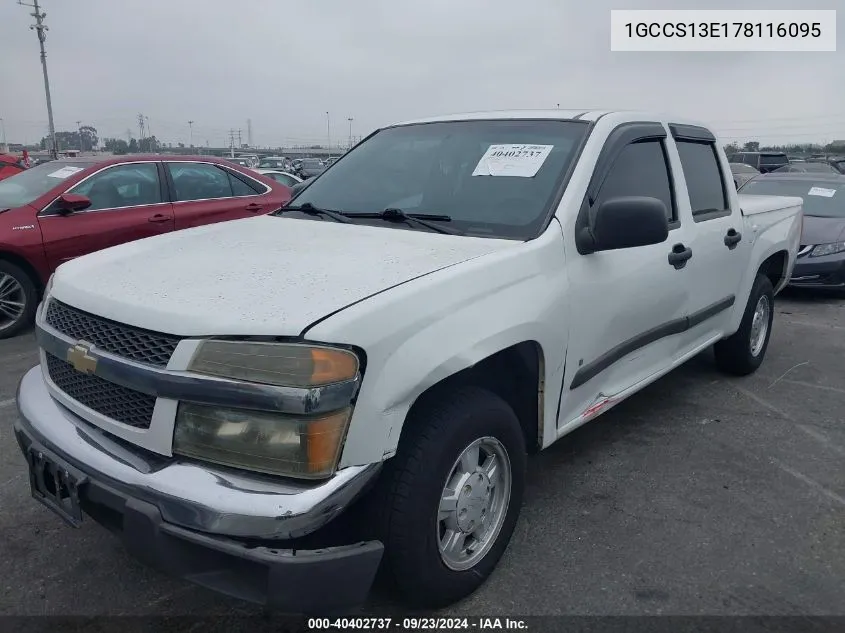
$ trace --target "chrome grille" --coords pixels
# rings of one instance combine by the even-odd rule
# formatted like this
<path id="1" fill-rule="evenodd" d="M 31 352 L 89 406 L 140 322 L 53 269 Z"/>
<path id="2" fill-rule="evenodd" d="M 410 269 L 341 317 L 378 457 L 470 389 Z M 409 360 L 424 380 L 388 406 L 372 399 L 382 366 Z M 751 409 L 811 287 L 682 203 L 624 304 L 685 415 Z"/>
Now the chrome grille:
<path id="1" fill-rule="evenodd" d="M 135 361 L 161 367 L 165 367 L 180 341 L 179 337 L 153 332 L 114 322 L 82 311 L 67 305 L 55 299 L 51 299 L 48 304 L 45 320 L 49 325 L 73 339 L 85 341 L 104 351 Z"/>
<path id="2" fill-rule="evenodd" d="M 151 422 L 156 398 L 110 382 L 96 376 L 83 374 L 75 370 L 72 365 L 50 354 L 45 354 L 48 373 L 54 384 L 70 398 L 91 409 L 118 422 L 142 429 L 149 429 Z"/>

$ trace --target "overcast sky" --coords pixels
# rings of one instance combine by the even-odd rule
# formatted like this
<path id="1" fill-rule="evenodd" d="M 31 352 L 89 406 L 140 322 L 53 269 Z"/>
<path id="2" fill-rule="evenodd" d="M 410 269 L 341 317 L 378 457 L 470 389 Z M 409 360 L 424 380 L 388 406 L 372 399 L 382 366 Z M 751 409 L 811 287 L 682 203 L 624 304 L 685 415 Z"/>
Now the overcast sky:
<path id="1" fill-rule="evenodd" d="M 195 144 L 224 145 L 229 128 L 241 128 L 247 142 L 247 119 L 251 119 L 255 145 L 306 143 L 347 142 L 350 116 L 355 137 L 397 120 L 434 114 L 508 108 L 642 108 L 666 110 L 711 122 L 724 140 L 799 141 L 845 139 L 845 52 L 840 35 L 837 53 L 611 53 L 609 39 L 610 9 L 756 8 L 793 10 L 803 4 L 792 0 L 508 0 L 43 0 L 49 28 L 47 48 L 56 129 L 74 129 L 76 120 L 96 127 L 102 136 L 138 136 L 137 114 L 148 116 L 151 132 L 164 142 L 188 142 L 188 121 L 193 119 Z M 35 142 L 46 133 L 47 118 L 37 39 L 29 27 L 33 20 L 15 0 L 0 0 L 0 113 L 10 142 Z M 841 0 L 814 0 L 811 9 L 844 8 Z"/>

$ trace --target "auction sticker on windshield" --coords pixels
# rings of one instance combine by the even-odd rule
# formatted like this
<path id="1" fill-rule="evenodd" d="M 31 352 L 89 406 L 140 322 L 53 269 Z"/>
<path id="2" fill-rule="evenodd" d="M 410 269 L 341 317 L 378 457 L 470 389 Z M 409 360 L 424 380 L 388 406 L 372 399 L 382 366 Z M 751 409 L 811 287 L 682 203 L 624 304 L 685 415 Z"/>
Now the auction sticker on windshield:
<path id="1" fill-rule="evenodd" d="M 46 175 L 53 178 L 64 179 L 83 170 L 83 168 L 70 166 L 66 166 L 56 171 L 52 172 Z"/>
<path id="2" fill-rule="evenodd" d="M 813 187 L 809 190 L 808 195 L 816 196 L 829 197 L 833 197 L 837 191 L 835 189 L 831 189 L 818 187 Z"/>
<path id="3" fill-rule="evenodd" d="M 493 144 L 488 148 L 473 171 L 472 176 L 506 176 L 530 178 L 535 176 L 549 155 L 554 146 L 550 145 L 518 144 Z"/>

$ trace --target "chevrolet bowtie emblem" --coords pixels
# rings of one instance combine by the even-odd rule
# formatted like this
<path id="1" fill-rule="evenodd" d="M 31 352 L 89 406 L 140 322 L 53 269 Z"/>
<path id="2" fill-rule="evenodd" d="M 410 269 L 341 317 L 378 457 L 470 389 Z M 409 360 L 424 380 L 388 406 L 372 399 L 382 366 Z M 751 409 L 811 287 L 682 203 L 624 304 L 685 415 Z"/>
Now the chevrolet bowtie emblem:
<path id="1" fill-rule="evenodd" d="M 97 359 L 89 355 L 90 345 L 84 342 L 76 345 L 68 350 L 66 358 L 69 363 L 79 372 L 86 374 L 93 374 L 97 366 Z"/>

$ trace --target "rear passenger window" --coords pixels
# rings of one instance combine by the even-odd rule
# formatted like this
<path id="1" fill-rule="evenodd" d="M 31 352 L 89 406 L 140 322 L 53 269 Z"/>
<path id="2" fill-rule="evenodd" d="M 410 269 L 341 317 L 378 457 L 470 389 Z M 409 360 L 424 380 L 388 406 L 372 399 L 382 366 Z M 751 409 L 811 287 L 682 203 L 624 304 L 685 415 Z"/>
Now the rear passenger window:
<path id="1" fill-rule="evenodd" d="M 256 195 L 260 192 L 255 188 L 231 173 L 229 173 L 229 177 L 231 184 L 233 194 L 235 197 Z"/>
<path id="2" fill-rule="evenodd" d="M 618 156 L 602 185 L 595 209 L 605 200 L 622 196 L 640 196 L 657 198 L 665 203 L 668 222 L 675 221 L 676 215 L 668 163 L 663 143 L 659 140 L 636 142 L 625 147 Z"/>
<path id="3" fill-rule="evenodd" d="M 715 147 L 713 143 L 678 140 L 677 145 L 682 167 L 687 185 L 693 217 L 726 210 L 729 208 L 726 190 Z"/>

